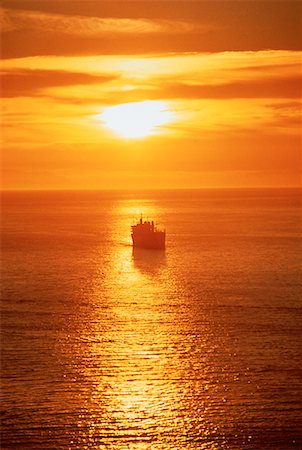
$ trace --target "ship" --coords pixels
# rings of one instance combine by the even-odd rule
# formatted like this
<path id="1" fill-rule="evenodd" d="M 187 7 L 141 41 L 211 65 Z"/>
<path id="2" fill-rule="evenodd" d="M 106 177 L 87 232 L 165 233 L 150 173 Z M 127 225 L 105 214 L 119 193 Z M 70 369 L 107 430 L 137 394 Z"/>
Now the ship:
<path id="1" fill-rule="evenodd" d="M 166 234 L 165 230 L 159 230 L 153 221 L 143 221 L 143 218 L 141 217 L 138 223 L 131 226 L 131 233 L 133 248 L 153 249 L 160 250 L 165 250 L 165 240 Z"/>

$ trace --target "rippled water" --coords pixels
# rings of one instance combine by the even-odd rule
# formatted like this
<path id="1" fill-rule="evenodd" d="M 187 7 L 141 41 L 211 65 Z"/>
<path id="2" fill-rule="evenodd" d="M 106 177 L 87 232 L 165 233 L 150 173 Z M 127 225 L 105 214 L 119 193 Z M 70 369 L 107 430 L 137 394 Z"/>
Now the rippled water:
<path id="1" fill-rule="evenodd" d="M 2 449 L 8 449 L 187 449 L 301 449 L 301 320 L 301 190 L 206 190 L 202 191 L 128 192 L 28 192 L 3 194 L 2 359 Z M 167 251 L 131 251 L 130 225 L 142 213 L 151 219 L 156 218 L 167 231 Z"/>

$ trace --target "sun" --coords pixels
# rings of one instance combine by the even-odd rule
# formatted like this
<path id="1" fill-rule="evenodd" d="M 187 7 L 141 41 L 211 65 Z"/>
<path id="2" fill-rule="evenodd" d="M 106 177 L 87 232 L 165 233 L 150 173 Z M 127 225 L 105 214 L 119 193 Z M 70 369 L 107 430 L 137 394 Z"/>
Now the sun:
<path id="1" fill-rule="evenodd" d="M 107 108 L 99 116 L 105 126 L 113 131 L 120 136 L 129 139 L 136 139 L 145 137 L 159 132 L 161 126 L 173 120 L 173 112 L 169 110 L 167 104 L 162 101 L 154 101 L 148 100 L 141 102 L 135 102 L 116 105 Z"/>

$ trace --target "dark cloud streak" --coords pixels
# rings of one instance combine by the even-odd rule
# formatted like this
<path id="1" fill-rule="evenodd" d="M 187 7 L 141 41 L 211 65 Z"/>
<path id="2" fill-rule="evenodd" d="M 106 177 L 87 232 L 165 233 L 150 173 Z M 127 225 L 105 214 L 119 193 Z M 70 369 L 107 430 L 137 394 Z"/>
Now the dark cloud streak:
<path id="1" fill-rule="evenodd" d="M 158 80 L 157 88 L 155 84 L 152 89 L 138 89 L 127 92 L 122 92 L 116 91 L 111 93 L 110 99 L 107 103 L 112 103 L 112 99 L 118 98 L 120 103 L 139 101 L 144 100 L 147 98 L 151 100 L 174 99 L 214 99 L 223 100 L 241 98 L 251 99 L 262 98 L 297 99 L 301 98 L 301 94 L 302 78 L 298 76 L 290 76 L 286 77 L 282 76 L 277 78 L 267 77 L 254 80 L 236 80 L 231 82 L 220 84 L 195 84 L 195 85 L 178 82 L 167 82 Z M 106 96 L 102 100 L 102 104 L 106 104 Z M 300 103 L 296 102 L 292 105 L 300 105 Z"/>
<path id="2" fill-rule="evenodd" d="M 208 85 L 191 85 L 180 83 L 171 84 L 163 87 L 164 92 L 169 96 L 174 97 L 191 98 L 215 98 L 219 99 L 242 98 L 300 98 L 301 94 L 302 80 L 301 76 L 275 77 L 265 77 L 254 80 L 237 80 L 229 83 Z"/>
<path id="3" fill-rule="evenodd" d="M 52 87 L 56 87 L 77 85 L 98 84 L 105 83 L 113 80 L 117 78 L 116 76 L 98 76 L 87 74 L 74 72 L 50 70 L 45 70 L 13 69 L 2 73 L 0 77 L 2 92 L 2 97 L 9 97 L 32 96 L 41 94 L 41 90 Z"/>

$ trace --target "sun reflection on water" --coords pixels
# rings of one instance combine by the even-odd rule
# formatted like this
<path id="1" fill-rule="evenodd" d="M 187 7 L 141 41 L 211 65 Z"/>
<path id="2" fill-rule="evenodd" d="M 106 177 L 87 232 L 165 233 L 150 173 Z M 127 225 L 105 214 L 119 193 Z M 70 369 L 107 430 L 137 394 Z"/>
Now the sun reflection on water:
<path id="1" fill-rule="evenodd" d="M 94 287 L 96 295 L 101 286 L 102 296 L 94 312 L 93 323 L 93 339 L 90 343 L 86 359 L 95 363 L 85 368 L 85 377 L 91 381 L 90 402 L 91 419 L 89 426 L 90 445 L 105 438 L 107 443 L 112 442 L 112 448 L 128 448 L 147 449 L 152 442 L 152 448 L 163 448 L 172 449 L 176 440 L 184 449 L 187 442 L 209 432 L 209 424 L 206 420 L 207 377 L 204 373 L 203 388 L 200 401 L 196 401 L 193 383 L 188 383 L 187 379 L 194 371 L 194 363 L 190 361 L 189 355 L 195 345 L 193 335 L 187 334 L 183 326 L 187 326 L 189 309 L 182 301 L 183 288 L 170 271 L 168 252 L 140 250 L 133 251 L 131 245 L 126 243 L 125 232 L 129 230 L 129 211 L 138 207 L 124 204 L 116 212 L 119 217 L 113 230 L 115 244 L 110 251 L 107 264 L 102 271 L 102 276 L 96 278 Z M 206 446 L 200 442 L 199 448 L 217 448 Z"/>

